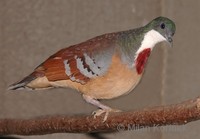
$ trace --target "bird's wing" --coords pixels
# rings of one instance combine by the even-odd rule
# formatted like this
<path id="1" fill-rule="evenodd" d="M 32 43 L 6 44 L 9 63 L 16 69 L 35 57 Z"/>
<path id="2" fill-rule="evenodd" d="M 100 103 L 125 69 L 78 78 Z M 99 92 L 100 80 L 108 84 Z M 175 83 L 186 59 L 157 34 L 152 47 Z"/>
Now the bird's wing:
<path id="1" fill-rule="evenodd" d="M 114 33 L 110 33 L 112 34 L 108 34 L 96 37 L 85 42 L 75 45 L 69 47 L 61 50 L 56 53 L 50 57 L 34 70 L 38 72 L 42 73 L 46 76 L 49 81 L 68 80 L 70 80 L 84 84 L 92 78 L 96 78 L 95 77 L 104 75 L 108 68 L 111 62 L 112 56 L 114 52 L 115 48 L 115 42 L 116 34 Z"/>

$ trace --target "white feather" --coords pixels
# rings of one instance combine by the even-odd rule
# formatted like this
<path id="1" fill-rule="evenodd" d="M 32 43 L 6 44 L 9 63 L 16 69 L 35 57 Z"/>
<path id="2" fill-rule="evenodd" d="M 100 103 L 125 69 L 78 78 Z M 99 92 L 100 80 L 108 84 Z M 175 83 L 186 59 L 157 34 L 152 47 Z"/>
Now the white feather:
<path id="1" fill-rule="evenodd" d="M 71 69 L 69 65 L 68 60 L 64 60 L 65 69 L 65 73 L 69 76 L 71 75 Z"/>
<path id="2" fill-rule="evenodd" d="M 153 49 L 154 46 L 158 43 L 164 41 L 166 41 L 166 39 L 158 32 L 154 30 L 150 30 L 150 31 L 146 33 L 143 40 L 141 44 L 141 47 L 137 50 L 136 54 L 135 59 L 137 59 L 138 54 L 143 51 L 143 50 L 148 48 Z"/>
<path id="3" fill-rule="evenodd" d="M 95 73 L 95 74 L 100 75 L 102 72 L 94 62 L 90 57 L 91 56 L 89 56 L 85 53 L 84 55 L 86 64 L 88 64 L 90 69 Z"/>
<path id="4" fill-rule="evenodd" d="M 97 76 L 90 71 L 89 73 L 88 71 L 85 67 L 84 69 L 83 60 L 82 62 L 81 58 L 75 57 L 77 63 L 77 67 L 80 71 L 80 73 L 81 73 L 85 76 L 90 78 L 95 77 Z"/>

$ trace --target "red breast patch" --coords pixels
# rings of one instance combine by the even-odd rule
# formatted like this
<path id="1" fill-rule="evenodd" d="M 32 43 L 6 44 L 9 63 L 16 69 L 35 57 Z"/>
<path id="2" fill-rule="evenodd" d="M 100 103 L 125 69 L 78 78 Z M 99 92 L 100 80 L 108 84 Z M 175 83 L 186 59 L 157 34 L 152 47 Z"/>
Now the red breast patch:
<path id="1" fill-rule="evenodd" d="M 144 68 L 144 67 L 151 52 L 151 50 L 152 49 L 149 48 L 145 49 L 141 52 L 138 54 L 137 58 L 135 64 L 136 62 L 136 70 L 138 74 L 141 74 L 143 72 Z"/>

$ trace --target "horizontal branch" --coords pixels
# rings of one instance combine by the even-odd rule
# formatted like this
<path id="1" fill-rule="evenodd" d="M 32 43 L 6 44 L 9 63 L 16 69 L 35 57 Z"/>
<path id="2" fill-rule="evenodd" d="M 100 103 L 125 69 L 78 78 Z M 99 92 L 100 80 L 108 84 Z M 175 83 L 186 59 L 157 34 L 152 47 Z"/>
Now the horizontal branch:
<path id="1" fill-rule="evenodd" d="M 137 126 L 137 129 L 140 128 L 156 126 L 175 125 L 180 125 L 185 124 L 192 121 L 199 120 L 200 118 L 200 97 L 193 100 L 190 100 L 177 104 L 165 106 L 161 106 L 132 111 L 128 112 L 110 113 L 106 121 L 102 123 L 103 115 L 98 117 L 95 120 L 92 115 L 88 116 L 53 116 L 40 118 L 26 119 L 27 120 L 19 119 L 0 119 L 0 135 L 9 135 L 13 134 L 20 135 L 39 135 L 55 133 L 82 133 L 101 132 L 105 132 L 116 131 L 120 129 L 118 128 L 128 129 L 129 125 L 133 125 Z M 124 126 L 119 128 L 119 125 Z"/>

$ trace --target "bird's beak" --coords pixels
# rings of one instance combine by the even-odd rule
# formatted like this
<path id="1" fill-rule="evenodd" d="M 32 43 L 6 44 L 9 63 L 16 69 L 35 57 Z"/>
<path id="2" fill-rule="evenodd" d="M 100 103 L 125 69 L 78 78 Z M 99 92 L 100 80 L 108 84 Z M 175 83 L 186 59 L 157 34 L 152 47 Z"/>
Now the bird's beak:
<path id="1" fill-rule="evenodd" d="M 170 47 L 173 47 L 173 38 L 172 40 L 173 35 L 170 33 L 169 33 L 164 37 L 166 37 L 168 44 L 169 42 Z"/>

